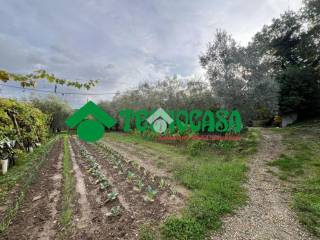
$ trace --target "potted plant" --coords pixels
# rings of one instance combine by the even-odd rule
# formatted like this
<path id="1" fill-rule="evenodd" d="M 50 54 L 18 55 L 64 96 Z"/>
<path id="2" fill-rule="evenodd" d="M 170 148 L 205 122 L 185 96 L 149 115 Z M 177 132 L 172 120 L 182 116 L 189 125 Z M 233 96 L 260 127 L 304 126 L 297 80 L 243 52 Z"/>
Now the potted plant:
<path id="1" fill-rule="evenodd" d="M 15 141 L 10 139 L 6 137 L 0 141 L 0 156 L 2 168 L 2 174 L 6 174 L 9 164 L 10 164 L 14 165 L 15 160 L 14 151 Z"/>

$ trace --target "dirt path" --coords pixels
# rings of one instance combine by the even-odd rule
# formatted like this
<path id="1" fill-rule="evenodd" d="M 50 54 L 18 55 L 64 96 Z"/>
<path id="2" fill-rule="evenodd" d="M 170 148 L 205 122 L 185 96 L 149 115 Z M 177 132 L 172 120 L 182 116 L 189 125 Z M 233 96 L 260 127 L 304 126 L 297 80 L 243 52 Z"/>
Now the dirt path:
<path id="1" fill-rule="evenodd" d="M 289 203 L 290 198 L 289 194 L 281 184 L 281 181 L 270 173 L 267 162 L 277 158 L 283 150 L 281 143 L 281 136 L 273 133 L 267 130 L 262 130 L 262 137 L 258 151 L 254 158 L 250 161 L 249 166 L 248 181 L 245 187 L 248 191 L 249 199 L 248 205 L 238 211 L 233 216 L 229 216 L 224 219 L 224 228 L 222 232 L 218 233 L 211 238 L 213 240 L 219 239 L 238 240 L 247 240 L 251 239 L 258 240 L 267 240 L 271 239 L 284 240 L 302 240 L 313 239 L 299 224 L 295 215 L 290 208 Z"/>
<path id="2" fill-rule="evenodd" d="M 3 239 L 55 239 L 57 216 L 57 205 L 59 200 L 61 188 L 61 172 L 60 174 L 62 158 L 61 150 L 62 146 L 61 141 L 58 141 L 54 146 L 50 152 L 48 158 L 40 170 L 34 182 L 28 190 L 23 203 Z"/>
<path id="3" fill-rule="evenodd" d="M 54 229 L 57 222 L 58 216 L 58 204 L 61 194 L 62 175 L 61 172 L 62 166 L 63 152 L 60 152 L 59 156 L 55 165 L 56 171 L 56 173 L 51 177 L 49 178 L 52 180 L 53 184 L 53 190 L 50 192 L 49 197 L 49 201 L 51 204 L 49 205 L 50 213 L 50 217 L 45 223 L 42 230 L 37 238 L 45 240 L 54 239 L 56 233 L 55 229 Z"/>
<path id="4" fill-rule="evenodd" d="M 78 163 L 75 157 L 75 154 L 71 145 L 69 141 L 70 157 L 72 162 L 72 166 L 73 170 L 76 180 L 76 191 L 78 195 L 78 201 L 80 213 L 78 217 L 77 215 L 76 222 L 76 226 L 78 229 L 82 229 L 86 228 L 90 225 L 92 209 L 89 202 L 87 198 L 88 193 L 86 187 L 83 174 L 79 167 Z"/>

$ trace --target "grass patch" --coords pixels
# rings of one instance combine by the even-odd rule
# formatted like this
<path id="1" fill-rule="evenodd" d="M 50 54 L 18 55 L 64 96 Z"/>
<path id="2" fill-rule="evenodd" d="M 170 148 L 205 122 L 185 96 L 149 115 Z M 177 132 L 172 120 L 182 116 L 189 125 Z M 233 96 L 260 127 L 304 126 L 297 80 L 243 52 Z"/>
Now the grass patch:
<path id="1" fill-rule="evenodd" d="M 72 173 L 72 163 L 70 157 L 70 153 L 68 137 L 66 134 L 64 137 L 64 144 L 63 167 L 63 185 L 61 209 L 59 219 L 59 223 L 63 229 L 64 231 L 59 233 L 59 238 L 64 239 L 68 233 L 69 230 L 73 219 L 73 206 L 72 208 L 74 197 L 75 179 Z"/>
<path id="2" fill-rule="evenodd" d="M 6 175 L 0 175 L 0 187 L 1 191 L 0 196 L 0 200 L 1 204 L 5 204 L 5 201 L 9 193 L 14 187 L 18 186 L 18 192 L 16 196 L 12 201 L 12 205 L 8 207 L 3 218 L 0 222 L 0 233 L 5 232 L 11 223 L 15 216 L 20 206 L 24 199 L 26 192 L 31 184 L 32 184 L 38 173 L 38 171 L 47 158 L 54 144 L 58 140 L 58 136 L 57 138 L 50 139 L 47 143 L 41 146 L 31 153 L 23 155 L 21 155 L 17 162 L 16 166 L 10 169 Z"/>
<path id="3" fill-rule="evenodd" d="M 201 225 L 197 220 L 190 217 L 185 217 L 181 218 L 173 216 L 167 219 L 164 226 L 162 230 L 162 233 L 163 239 L 169 240 L 176 239 L 188 239 L 193 240 L 202 239 L 204 238 L 200 237 L 204 235 L 204 226 Z"/>
<path id="4" fill-rule="evenodd" d="M 158 239 L 158 236 L 156 236 L 157 232 L 157 230 L 153 228 L 150 224 L 145 224 L 141 226 L 139 230 L 139 240 L 154 240 Z"/>
<path id="5" fill-rule="evenodd" d="M 246 161 L 250 155 L 256 151 L 259 134 L 257 130 L 251 130 L 242 135 L 242 140 L 230 142 L 223 141 L 215 142 L 210 142 L 195 140 L 190 140 L 183 143 L 173 145 L 150 141 L 136 135 L 113 133 L 108 133 L 107 138 L 113 141 L 118 141 L 136 145 L 137 149 L 148 151 L 155 156 L 152 160 L 156 161 L 155 164 L 160 167 L 162 166 L 171 172 L 179 183 L 191 190 L 192 194 L 187 203 L 187 206 L 181 216 L 172 216 L 166 220 L 161 228 L 161 236 L 165 239 L 205 239 L 206 233 L 221 227 L 221 215 L 232 212 L 236 208 L 245 203 L 246 199 L 246 194 L 242 186 L 243 183 L 246 179 Z M 165 164 L 159 164 L 157 156 L 161 156 L 161 159 L 165 159 Z"/>
<path id="6" fill-rule="evenodd" d="M 320 120 L 315 120 L 304 123 L 296 124 L 284 129 L 277 129 L 277 131 L 283 135 L 283 141 L 289 151 L 282 155 L 270 165 L 277 166 L 280 170 L 278 174 L 281 179 L 291 183 L 293 194 L 293 206 L 301 223 L 311 232 L 320 238 L 320 156 Z"/>
<path id="7" fill-rule="evenodd" d="M 281 154 L 280 158 L 272 162 L 268 163 L 268 165 L 272 166 L 276 166 L 282 171 L 278 174 L 281 179 L 286 180 L 287 180 L 291 177 L 300 176 L 298 175 L 303 175 L 304 171 L 304 165 L 305 159 L 297 155 L 293 156 L 290 156 L 285 154 Z"/>

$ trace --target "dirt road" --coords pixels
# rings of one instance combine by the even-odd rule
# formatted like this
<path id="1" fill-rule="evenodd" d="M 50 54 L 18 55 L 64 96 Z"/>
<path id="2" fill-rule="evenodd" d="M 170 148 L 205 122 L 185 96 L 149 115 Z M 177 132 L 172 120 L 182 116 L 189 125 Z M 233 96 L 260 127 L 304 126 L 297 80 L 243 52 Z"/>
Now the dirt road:
<path id="1" fill-rule="evenodd" d="M 257 153 L 249 163 L 248 181 L 246 187 L 249 197 L 249 203 L 243 208 L 238 210 L 235 215 L 224 218 L 224 228 L 221 232 L 214 235 L 211 239 L 214 240 L 222 239 L 235 240 L 246 240 L 250 239 L 259 240 L 267 240 L 271 239 L 278 240 L 302 240 L 313 239 L 299 224 L 295 215 L 289 205 L 290 195 L 285 189 L 280 180 L 269 171 L 270 167 L 266 163 L 277 158 L 284 149 L 281 143 L 281 136 L 273 133 L 267 130 L 262 130 L 262 138 Z"/>

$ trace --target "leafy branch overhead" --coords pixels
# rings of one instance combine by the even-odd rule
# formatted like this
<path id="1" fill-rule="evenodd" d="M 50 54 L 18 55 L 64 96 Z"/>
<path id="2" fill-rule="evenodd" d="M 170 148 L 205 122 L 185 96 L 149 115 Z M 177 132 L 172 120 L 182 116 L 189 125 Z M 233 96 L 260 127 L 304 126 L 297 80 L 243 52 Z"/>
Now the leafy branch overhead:
<path id="1" fill-rule="evenodd" d="M 8 71 L 4 70 L 0 70 L 0 81 L 5 82 L 12 80 L 13 81 L 19 82 L 22 87 L 35 87 L 37 81 L 43 79 L 47 79 L 48 82 L 54 84 L 65 85 L 69 87 L 74 87 L 79 89 L 84 88 L 88 90 L 93 87 L 98 83 L 98 80 L 90 80 L 84 83 L 81 83 L 77 81 L 74 81 L 58 78 L 53 74 L 49 73 L 45 70 L 37 70 L 32 73 L 28 74 L 23 74 L 9 73 Z"/>

